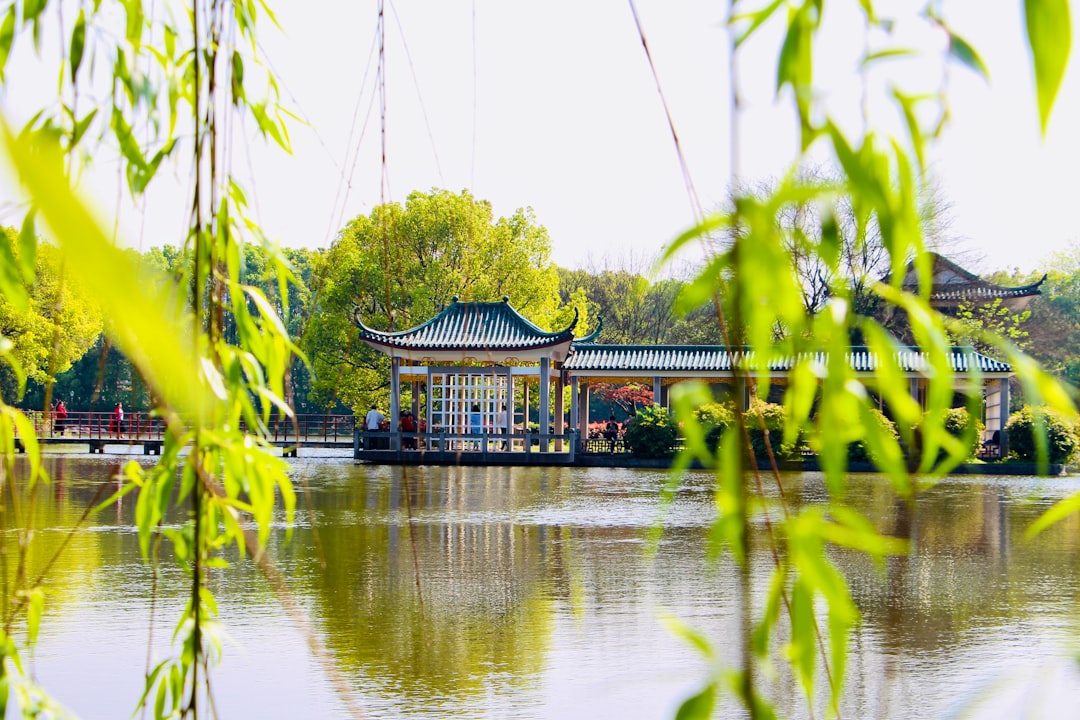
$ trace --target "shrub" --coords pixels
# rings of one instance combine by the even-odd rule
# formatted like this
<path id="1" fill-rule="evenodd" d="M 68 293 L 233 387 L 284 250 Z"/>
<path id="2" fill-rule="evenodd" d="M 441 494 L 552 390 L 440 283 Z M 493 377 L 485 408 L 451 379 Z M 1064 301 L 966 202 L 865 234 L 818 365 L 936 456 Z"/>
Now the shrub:
<path id="1" fill-rule="evenodd" d="M 975 457 L 980 446 L 985 427 L 980 418 L 972 416 L 965 407 L 950 408 L 946 413 L 943 424 L 945 431 L 956 438 L 963 439 L 965 431 L 971 433 L 968 439 L 969 446 L 965 455 L 965 460 Z M 923 420 L 914 427 L 921 443 L 921 427 L 926 418 L 925 414 Z M 943 450 L 938 453 L 938 461 L 943 460 L 947 453 Z M 975 428 L 970 429 L 973 423 Z"/>
<path id="2" fill-rule="evenodd" d="M 1037 447 L 1034 434 L 1038 431 L 1038 417 L 1043 420 L 1047 442 L 1047 458 L 1050 463 L 1066 463 L 1074 456 L 1080 443 L 1076 430 L 1070 422 L 1049 408 L 1041 407 L 1036 408 L 1026 407 L 1010 416 L 1005 428 L 1007 435 L 1010 454 L 1022 460 L 1037 460 Z"/>
<path id="3" fill-rule="evenodd" d="M 732 425 L 734 420 L 734 412 L 728 403 L 717 402 L 702 406 L 693 411 L 698 422 L 702 426 L 705 437 L 706 444 L 710 451 L 715 452 L 719 444 L 720 438 L 724 430 Z"/>
<path id="4" fill-rule="evenodd" d="M 945 430 L 955 437 L 963 438 L 965 432 L 970 433 L 968 450 L 966 458 L 970 458 L 975 456 L 981 444 L 985 426 L 980 418 L 972 416 L 965 407 L 949 409 L 944 424 Z"/>
<path id="5" fill-rule="evenodd" d="M 874 460 L 869 449 L 864 441 L 860 440 L 848 445 L 848 458 L 849 462 L 866 462 Z M 898 439 L 899 435 L 895 423 L 881 412 L 875 408 L 871 408 L 871 414 L 877 424 L 887 433 Z"/>
<path id="6" fill-rule="evenodd" d="M 677 426 L 667 409 L 657 406 L 646 406 L 626 423 L 623 438 L 632 456 L 640 458 L 667 458 L 673 456 L 677 433 Z"/>
<path id="7" fill-rule="evenodd" d="M 768 457 L 765 440 L 767 434 L 774 455 L 781 459 L 791 458 L 797 455 L 799 441 L 792 445 L 782 445 L 784 425 L 784 410 L 782 405 L 762 401 L 755 398 L 745 413 L 745 421 L 752 449 L 755 457 L 760 459 Z M 762 422 L 766 430 L 762 431 Z"/>

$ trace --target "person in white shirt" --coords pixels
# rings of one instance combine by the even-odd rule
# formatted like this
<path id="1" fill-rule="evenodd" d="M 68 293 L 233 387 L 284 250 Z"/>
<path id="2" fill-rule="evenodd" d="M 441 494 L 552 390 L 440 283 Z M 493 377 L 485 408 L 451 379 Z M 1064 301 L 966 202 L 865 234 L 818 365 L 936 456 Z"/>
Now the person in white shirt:
<path id="1" fill-rule="evenodd" d="M 367 432 L 377 432 L 382 430 L 381 426 L 385 419 L 384 415 L 378 410 L 376 405 L 373 404 L 367 414 L 365 420 L 365 428 Z M 367 438 L 366 444 L 369 449 L 383 449 L 384 440 L 373 438 Z"/>

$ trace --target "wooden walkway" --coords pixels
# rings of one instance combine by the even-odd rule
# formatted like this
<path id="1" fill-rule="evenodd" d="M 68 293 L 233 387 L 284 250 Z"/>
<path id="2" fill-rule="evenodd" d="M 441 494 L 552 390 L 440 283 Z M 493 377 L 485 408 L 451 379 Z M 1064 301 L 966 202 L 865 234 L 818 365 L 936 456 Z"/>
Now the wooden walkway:
<path id="1" fill-rule="evenodd" d="M 138 446 L 144 455 L 160 455 L 164 442 L 165 427 L 161 419 L 146 413 L 126 413 L 122 427 L 117 427 L 111 412 L 69 412 L 68 417 L 62 420 L 54 416 L 47 419 L 38 412 L 29 414 L 34 423 L 38 442 L 44 452 L 60 446 L 86 446 L 90 454 L 104 454 L 107 450 L 131 455 Z M 354 447 L 355 416 L 350 415 L 299 415 L 294 423 L 292 419 L 275 422 L 271 427 L 271 444 L 281 448 L 286 457 L 296 457 L 299 448 L 327 448 L 348 450 Z M 25 451 L 22 442 L 17 439 L 16 444 L 20 452 Z"/>

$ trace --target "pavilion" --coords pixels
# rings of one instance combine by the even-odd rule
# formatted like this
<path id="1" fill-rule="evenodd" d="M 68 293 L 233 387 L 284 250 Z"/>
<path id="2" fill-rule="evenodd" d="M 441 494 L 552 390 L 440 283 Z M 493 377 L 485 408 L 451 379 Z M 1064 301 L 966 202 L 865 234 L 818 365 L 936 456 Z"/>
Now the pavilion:
<path id="1" fill-rule="evenodd" d="M 375 330 L 356 320 L 362 341 L 388 356 L 391 362 L 390 447 L 361 450 L 358 436 L 356 457 L 382 461 L 449 462 L 523 462 L 551 464 L 574 463 L 578 442 L 588 428 L 590 386 L 599 383 L 643 383 L 652 386 L 654 402 L 667 407 L 671 385 L 693 379 L 734 388 L 736 370 L 755 366 L 752 354 L 719 346 L 665 345 L 613 345 L 596 343 L 600 330 L 586 336 L 576 337 L 577 314 L 564 330 L 546 332 L 514 310 L 506 296 L 501 302 L 464 302 L 455 297 L 449 306 L 427 322 L 408 330 L 393 333 Z M 970 391 L 975 378 L 982 384 L 987 436 L 1001 438 L 1009 413 L 1009 365 L 967 348 L 954 348 L 948 357 L 957 391 Z M 924 405 L 929 364 L 926 354 L 913 347 L 898 351 L 896 362 L 909 381 L 912 395 Z M 413 414 L 426 422 L 426 430 L 411 437 L 398 432 L 403 387 L 409 387 Z M 877 367 L 877 357 L 865 348 L 852 347 L 847 359 L 858 377 L 870 378 Z M 781 384 L 795 364 L 795 357 L 769 361 L 769 375 Z M 536 391 L 538 408 L 554 407 L 553 419 L 540 411 L 538 433 L 528 434 L 531 396 Z M 569 428 L 565 425 L 564 388 L 570 386 Z M 519 407 L 514 401 L 519 388 L 522 401 Z"/>

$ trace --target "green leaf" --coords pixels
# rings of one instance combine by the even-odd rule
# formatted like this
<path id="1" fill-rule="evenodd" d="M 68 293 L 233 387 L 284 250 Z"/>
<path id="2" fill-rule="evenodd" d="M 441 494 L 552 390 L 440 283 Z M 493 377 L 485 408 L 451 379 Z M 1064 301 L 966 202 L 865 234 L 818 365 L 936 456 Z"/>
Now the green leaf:
<path id="1" fill-rule="evenodd" d="M 137 51 L 140 47 L 143 27 L 144 13 L 141 0 L 122 0 L 121 3 L 125 8 L 126 12 L 126 37 L 128 41 Z"/>
<path id="2" fill-rule="evenodd" d="M 1037 519 L 1025 532 L 1025 538 L 1029 540 L 1059 521 L 1077 512 L 1080 508 L 1080 493 L 1072 495 L 1057 502 Z"/>
<path id="3" fill-rule="evenodd" d="M 916 105 L 926 97 L 924 96 L 909 96 L 893 87 L 891 91 L 894 98 L 900 106 L 907 126 L 912 146 L 915 152 L 920 174 L 925 170 L 926 139 L 916 115 Z"/>
<path id="4" fill-rule="evenodd" d="M 989 82 L 989 72 L 981 58 L 973 47 L 965 40 L 950 29 L 946 28 L 949 38 L 948 54 L 952 57 L 976 72 Z"/>
<path id="5" fill-rule="evenodd" d="M 44 591 L 39 587 L 35 587 L 29 593 L 29 601 L 27 607 L 27 642 L 30 647 L 34 646 L 39 635 L 41 620 L 44 609 Z"/>
<path id="6" fill-rule="evenodd" d="M 207 390 L 200 377 L 190 330 L 173 313 L 166 293 L 170 283 L 164 279 L 157 280 L 133 257 L 110 242 L 109 235 L 73 191 L 63 171 L 62 152 L 56 137 L 40 132 L 16 138 L 7 123 L 0 123 L 0 145 L 37 210 L 38 217 L 47 223 L 67 257 L 67 268 L 100 303 L 105 315 L 110 318 L 109 332 L 117 346 L 131 361 L 162 401 L 175 408 L 195 425 L 202 425 L 211 405 Z"/>
<path id="7" fill-rule="evenodd" d="M 861 64 L 864 68 L 879 61 L 914 56 L 918 54 L 915 50 L 908 48 L 889 48 L 869 53 L 864 57 Z"/>
<path id="8" fill-rule="evenodd" d="M 96 115 L 98 110 L 95 108 L 82 119 L 74 124 L 71 143 L 72 147 L 76 146 L 83 137 Z"/>
<path id="9" fill-rule="evenodd" d="M 86 29 L 84 12 L 80 9 L 72 35 L 70 49 L 70 56 L 71 78 L 73 84 L 76 82 L 77 74 L 82 62 L 84 50 Z"/>
<path id="10" fill-rule="evenodd" d="M 705 635 L 691 627 L 674 616 L 664 615 L 661 619 L 667 630 L 673 635 L 681 639 L 696 649 L 704 657 L 710 660 L 718 659 L 716 651 Z"/>
<path id="11" fill-rule="evenodd" d="M 19 267 L 24 283 L 31 286 L 34 282 L 36 273 L 37 239 L 34 221 L 34 213 L 31 209 L 25 217 L 21 227 L 18 239 L 19 249 Z"/>
<path id="12" fill-rule="evenodd" d="M 731 18 L 729 24 L 734 25 L 743 21 L 749 20 L 749 24 L 747 28 L 738 33 L 735 40 L 735 49 L 739 48 L 743 42 L 750 38 L 762 24 L 768 20 L 779 7 L 783 4 L 783 0 L 774 0 L 771 4 L 755 12 L 736 15 Z"/>
<path id="13" fill-rule="evenodd" d="M 778 64 L 776 89 L 778 93 L 786 85 L 790 84 L 798 97 L 808 91 L 812 81 L 812 25 L 809 21 L 808 11 L 805 7 L 794 14 L 790 20 L 786 36 L 782 46 Z"/>
<path id="14" fill-rule="evenodd" d="M 20 264 L 16 258 L 12 245 L 8 237 L 0 235 L 0 292 L 8 302 L 18 310 L 23 311 L 28 307 L 29 293 L 19 270 Z"/>
<path id="15" fill-rule="evenodd" d="M 4 73 L 7 61 L 10 55 L 14 40 L 15 20 L 15 6 L 14 2 L 9 8 L 5 15 L 3 22 L 0 26 L 0 80 L 4 80 Z"/>
<path id="16" fill-rule="evenodd" d="M 1036 84 L 1041 131 L 1045 135 L 1050 114 L 1063 78 L 1071 50 L 1071 20 L 1068 0 L 1025 0 L 1025 15 L 1029 47 L 1032 53 Z"/>
<path id="17" fill-rule="evenodd" d="M 29 471 L 28 484 L 31 488 L 40 478 L 47 480 L 40 463 L 40 450 L 33 422 L 23 413 L 17 409 L 5 407 L 4 411 L 11 414 L 11 419 L 24 446 L 30 467 Z"/>
<path id="18" fill-rule="evenodd" d="M 138 141 L 135 139 L 132 129 L 120 109 L 114 106 L 112 117 L 112 126 L 123 156 L 130 164 L 142 169 L 147 168 L 147 163 Z"/>
<path id="19" fill-rule="evenodd" d="M 244 96 L 243 82 L 244 78 L 244 68 L 242 56 L 238 51 L 233 51 L 232 58 L 231 91 L 233 104 L 237 106 Z"/>
<path id="20" fill-rule="evenodd" d="M 681 704 L 675 716 L 676 720 L 707 720 L 712 717 L 717 695 L 717 684 L 714 682 L 709 684 L 697 694 L 689 698 Z"/>

